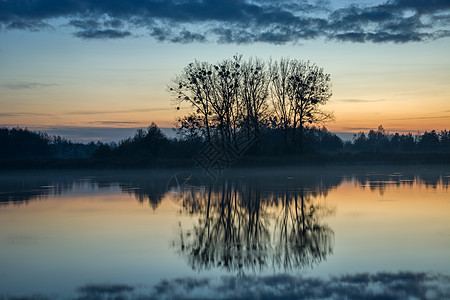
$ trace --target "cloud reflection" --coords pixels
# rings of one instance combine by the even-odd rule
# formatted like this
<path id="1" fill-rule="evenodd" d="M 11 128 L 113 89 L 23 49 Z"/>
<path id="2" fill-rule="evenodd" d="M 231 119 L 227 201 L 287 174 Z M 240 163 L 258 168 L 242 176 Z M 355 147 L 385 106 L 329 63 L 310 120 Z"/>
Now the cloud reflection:
<path id="1" fill-rule="evenodd" d="M 415 272 L 399 272 L 395 273 L 381 272 L 379 273 L 363 273 L 332 276 L 328 278 L 297 276 L 282 274 L 267 276 L 252 276 L 236 277 L 230 276 L 218 278 L 187 277 L 163 280 L 147 288 L 125 284 L 88 284 L 77 289 L 78 295 L 74 297 L 47 297 L 42 295 L 5 298 L 35 300 L 40 299 L 95 300 L 119 300 L 188 299 L 323 299 L 359 299 L 363 300 L 388 299 L 406 300 L 411 299 L 420 299 L 437 300 L 450 298 L 450 278 L 446 275 Z"/>

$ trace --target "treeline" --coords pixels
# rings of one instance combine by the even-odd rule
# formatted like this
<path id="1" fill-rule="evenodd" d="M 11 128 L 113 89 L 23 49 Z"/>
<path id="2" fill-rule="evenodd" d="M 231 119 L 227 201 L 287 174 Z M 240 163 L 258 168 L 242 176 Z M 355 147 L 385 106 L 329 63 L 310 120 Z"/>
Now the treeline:
<path id="1" fill-rule="evenodd" d="M 445 153 L 450 153 L 450 131 L 444 130 L 438 132 L 434 130 L 422 134 L 414 135 L 412 133 L 402 134 L 397 133 L 393 134 L 388 134 L 380 124 L 377 130 L 370 130 L 368 134 L 361 132 L 354 136 L 353 140 L 344 143 L 344 147 L 345 151 L 360 152 L 397 153 L 406 153 L 417 152 L 422 153 L 426 152 Z"/>
<path id="2" fill-rule="evenodd" d="M 59 159 L 88 159 L 92 161 L 121 162 L 126 163 L 136 161 L 150 162 L 160 160 L 173 161 L 190 161 L 209 145 L 207 139 L 197 131 L 203 129 L 192 130 L 186 135 L 186 128 L 181 127 L 176 129 L 176 138 L 168 138 L 156 124 L 152 123 L 148 128 L 136 131 L 135 135 L 115 143 L 91 142 L 87 144 L 73 142 L 67 139 L 57 136 L 50 136 L 45 133 L 34 132 L 24 128 L 0 128 L 0 161 L 26 160 Z M 450 130 L 432 131 L 416 135 L 411 134 L 387 133 L 381 125 L 377 130 L 371 130 L 366 134 L 362 132 L 356 134 L 352 140 L 344 141 L 334 133 L 328 131 L 325 127 L 321 128 L 312 126 L 305 127 L 302 138 L 302 146 L 285 148 L 284 139 L 284 131 L 276 127 L 265 127 L 260 129 L 258 149 L 255 143 L 243 153 L 244 157 L 278 157 L 307 156 L 313 154 L 323 154 L 388 153 L 450 153 Z"/>
<path id="3" fill-rule="evenodd" d="M 385 131 L 381 125 L 377 130 L 370 130 L 368 134 L 361 132 L 355 135 L 351 141 L 344 141 L 334 133 L 328 131 L 325 127 L 319 128 L 311 126 L 305 127 L 302 137 L 303 142 L 301 146 L 285 148 L 284 139 L 284 130 L 276 127 L 262 127 L 258 136 L 258 147 L 254 144 L 245 151 L 244 156 L 266 157 L 287 156 L 298 156 L 314 154 L 368 153 L 450 153 L 450 131 L 444 130 L 440 132 L 432 131 L 417 135 L 409 134 L 391 134 Z M 97 159 L 108 159 L 131 160 L 138 158 L 143 159 L 156 159 L 160 158 L 175 159 L 191 159 L 211 143 L 201 134 L 202 127 L 197 129 L 182 127 L 175 129 L 177 138 L 169 138 L 163 134 L 156 124 L 152 123 L 147 129 L 139 129 L 135 135 L 118 143 L 100 144 L 92 156 Z"/>
<path id="4" fill-rule="evenodd" d="M 30 130 L 26 128 L 10 128 L 2 127 L 0 130 L 0 160 L 24 160 L 47 159 L 55 158 L 58 159 L 90 158 L 99 145 L 92 142 L 88 144 L 78 143 L 73 142 L 65 138 L 58 136 L 50 136 L 46 133 L 36 132 Z"/>
<path id="5" fill-rule="evenodd" d="M 145 160 L 162 159 L 191 160 L 205 148 L 212 143 L 217 150 L 221 151 L 220 145 L 215 145 L 198 132 L 203 129 L 190 130 L 188 135 L 185 128 L 181 128 L 174 129 L 176 133 L 176 138 L 168 138 L 154 122 L 146 129 L 141 129 L 136 132 L 134 136 L 123 140 L 118 143 L 100 144 L 92 156 L 95 159 L 109 160 L 114 159 L 123 161 L 127 161 L 139 159 Z M 343 149 L 344 142 L 337 136 L 333 133 L 329 132 L 326 128 L 319 129 L 314 127 L 307 128 L 304 133 L 304 146 L 300 152 L 300 148 L 295 149 L 290 147 L 288 153 L 285 147 L 282 130 L 275 128 L 261 128 L 257 144 L 255 140 L 242 155 L 263 157 L 267 155 L 277 155 L 306 153 L 331 152 L 336 152 Z"/>

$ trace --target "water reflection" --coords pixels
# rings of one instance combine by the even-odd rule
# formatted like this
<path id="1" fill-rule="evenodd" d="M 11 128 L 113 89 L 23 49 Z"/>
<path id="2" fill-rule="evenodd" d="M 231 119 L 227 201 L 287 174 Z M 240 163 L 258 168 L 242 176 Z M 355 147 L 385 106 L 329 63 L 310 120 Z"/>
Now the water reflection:
<path id="1" fill-rule="evenodd" d="M 448 273 L 448 193 L 449 173 L 444 167 L 437 171 L 364 168 L 359 169 L 323 168 L 317 170 L 237 172 L 212 184 L 202 182 L 202 174 L 179 173 L 171 171 L 83 172 L 0 174 L 0 212 L 2 216 L 2 268 L 5 281 L 0 289 L 14 294 L 22 289 L 14 278 L 20 278 L 29 288 L 25 292 L 58 290 L 52 284 L 70 289 L 79 285 L 79 299 L 141 299 L 141 283 L 148 281 L 149 299 L 168 298 L 214 298 L 230 285 L 243 284 L 228 298 L 248 296 L 250 289 L 261 298 L 283 295 L 287 298 L 330 298 L 339 293 L 358 299 L 392 296 L 402 300 L 398 291 L 424 283 L 428 290 L 410 290 L 407 294 L 422 298 L 447 298 L 430 286 L 433 274 Z M 32 274 L 42 274 L 39 279 L 48 276 L 49 280 L 37 281 Z M 306 272 L 296 272 L 306 268 L 315 268 Z M 68 279 L 60 274 L 75 274 Z M 308 274 L 308 278 L 299 277 L 298 273 Z M 217 274 L 226 279 L 219 283 Z M 197 288 L 198 294 L 188 292 Z M 384 294 L 381 284 L 388 290 Z M 322 276 L 332 275 L 329 280 Z"/>
<path id="2" fill-rule="evenodd" d="M 167 177 L 166 176 L 162 177 L 138 178 L 132 181 L 129 180 L 120 182 L 119 185 L 123 193 L 134 195 L 137 201 L 141 203 L 148 203 L 154 210 L 158 207 L 167 191 Z"/>
<path id="3" fill-rule="evenodd" d="M 104 190 L 118 187 L 120 191 L 126 194 L 134 195 L 139 202 L 148 204 L 155 210 L 172 187 L 173 180 L 180 174 L 166 169 L 165 171 L 136 171 L 94 172 L 90 171 L 84 172 L 53 172 L 49 171 L 25 173 L 21 172 L 0 174 L 0 205 L 17 204 L 25 204 L 29 202 L 80 190 Z M 389 169 L 383 169 L 376 171 L 362 169 L 355 171 L 355 168 L 347 170 L 340 168 L 334 168 L 323 170 L 316 171 L 292 172 L 292 176 L 280 175 L 270 175 L 270 171 L 266 176 L 258 174 L 247 174 L 243 177 L 234 177 L 240 180 L 247 181 L 252 178 L 258 178 L 264 180 L 262 192 L 276 193 L 299 188 L 299 182 L 303 190 L 313 197 L 321 195 L 326 196 L 329 191 L 336 188 L 341 184 L 347 182 L 352 182 L 357 186 L 370 189 L 383 194 L 386 188 L 390 186 L 407 186 L 412 187 L 416 185 L 432 189 L 441 188 L 447 190 L 450 184 L 450 172 L 446 171 L 430 169 L 410 169 L 400 172 Z M 202 181 L 202 174 L 194 174 L 195 186 L 206 186 Z M 273 205 L 282 200 L 272 197 Z M 202 209 L 195 207 L 195 203 L 190 203 L 190 209 Z M 185 176 L 193 173 L 181 173 Z M 181 186 L 184 182 L 178 181 Z M 233 174 L 238 176 L 239 172 Z"/>
<path id="4" fill-rule="evenodd" d="M 211 278 L 179 278 L 172 280 L 163 280 L 153 287 L 153 291 L 147 296 L 139 299 L 373 299 L 450 299 L 450 278 L 446 275 L 411 272 L 401 272 L 395 273 L 381 272 L 379 273 L 364 273 L 335 276 L 326 279 L 314 277 L 294 276 L 285 274 L 265 276 L 223 277 L 219 279 Z"/>
<path id="5" fill-rule="evenodd" d="M 37 173 L 26 174 L 16 173 L 4 175 L 0 175 L 0 205 L 5 205 L 12 204 L 17 205 L 26 204 L 30 201 L 44 199 L 50 196 L 54 196 L 61 195 L 73 190 L 94 189 L 97 185 L 88 178 L 79 177 L 75 175 L 58 176 L 58 174 L 51 172 L 44 172 L 39 174 Z"/>
<path id="6" fill-rule="evenodd" d="M 0 174 L 0 205 L 20 205 L 29 203 L 31 201 L 45 199 L 51 196 L 58 196 L 69 193 L 87 191 L 85 192 L 117 190 L 125 194 L 134 195 L 139 202 L 148 204 L 155 209 L 157 208 L 167 191 L 167 182 L 170 177 L 165 174 L 159 175 L 146 172 L 121 172 L 118 174 L 114 174 L 107 172 L 72 172 L 68 171 L 64 172 L 45 172 L 33 172 L 25 173 L 19 172 L 12 174 Z"/>
<path id="7" fill-rule="evenodd" d="M 183 277 L 171 279 L 164 279 L 155 284 L 147 286 L 137 286 L 126 284 L 90 284 L 79 287 L 73 297 L 64 297 L 37 295 L 17 297 L 8 299 L 34 299 L 107 300 L 115 299 L 128 300 L 182 299 L 334 299 L 426 299 L 434 300 L 450 299 L 450 277 L 444 275 L 418 272 L 381 272 L 377 273 L 365 273 L 340 275 L 328 278 L 293 276 L 284 274 L 265 276 L 250 276 L 240 277 L 226 276 L 219 278 L 209 278 Z"/>
<path id="8" fill-rule="evenodd" d="M 423 186 L 426 188 L 431 188 L 435 189 L 438 187 L 447 190 L 450 183 L 450 173 L 444 172 L 440 173 L 432 172 L 427 172 L 427 170 L 422 170 L 419 172 L 394 172 L 386 174 L 383 173 L 371 172 L 360 174 L 355 174 L 349 178 L 345 178 L 348 180 L 352 180 L 355 184 L 364 188 L 366 187 L 373 191 L 377 191 L 381 194 L 384 194 L 385 190 L 390 186 L 401 187 L 408 187 L 412 188 L 414 185 Z"/>
<path id="9" fill-rule="evenodd" d="M 330 227 L 321 223 L 321 218 L 334 212 L 314 197 L 327 191 L 335 185 L 316 185 L 304 187 L 301 181 L 289 179 L 282 186 L 265 178 L 243 180 L 228 178 L 217 184 L 197 188 L 190 186 L 181 187 L 171 195 L 182 208 L 182 212 L 198 216 L 198 222 L 192 228 L 186 229 L 180 225 L 179 240 L 174 244 L 180 254 L 186 257 L 190 266 L 196 270 L 216 268 L 240 272 L 247 270 L 258 271 L 266 268 L 285 269 L 295 269 L 312 266 L 321 262 L 333 251 L 334 233 Z"/>

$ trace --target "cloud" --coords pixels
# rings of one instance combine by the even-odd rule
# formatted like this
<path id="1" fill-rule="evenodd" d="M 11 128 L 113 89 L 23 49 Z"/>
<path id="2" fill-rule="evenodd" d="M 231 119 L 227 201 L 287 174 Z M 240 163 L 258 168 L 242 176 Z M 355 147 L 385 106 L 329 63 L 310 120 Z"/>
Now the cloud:
<path id="1" fill-rule="evenodd" d="M 369 127 L 343 127 L 343 130 L 356 131 L 372 130 L 376 129 L 375 128 Z"/>
<path id="2" fill-rule="evenodd" d="M 57 86 L 56 84 L 51 84 L 53 83 L 47 84 L 49 83 L 30 82 L 15 82 L 11 83 L 5 83 L 0 85 L 1 86 L 6 88 L 15 90 L 28 89 L 42 88 L 46 87 Z"/>
<path id="3" fill-rule="evenodd" d="M 206 37 L 204 35 L 196 33 L 193 33 L 189 31 L 185 30 L 184 30 L 181 32 L 176 36 L 171 39 L 172 42 L 177 43 L 183 43 L 200 42 L 204 42 L 206 41 Z"/>
<path id="4" fill-rule="evenodd" d="M 381 102 L 388 101 L 384 99 L 369 100 L 363 99 L 338 99 L 334 101 L 342 102 L 359 103 L 366 103 Z"/>
<path id="5" fill-rule="evenodd" d="M 107 114 L 127 113 L 140 112 L 144 112 L 165 111 L 172 111 L 176 109 L 172 107 L 161 107 L 159 108 L 149 108 L 145 109 L 145 108 L 138 109 L 118 110 L 91 110 L 73 111 L 67 112 L 64 114 L 77 115 L 86 115 Z"/>
<path id="6" fill-rule="evenodd" d="M 43 29 L 47 29 L 52 28 L 50 25 L 44 22 L 40 21 L 25 21 L 19 20 L 21 21 L 15 21 L 11 22 L 6 25 L 6 29 L 11 30 L 27 30 L 35 32 L 39 31 Z"/>
<path id="7" fill-rule="evenodd" d="M 44 113 L 26 112 L 0 112 L 0 117 L 7 117 L 24 116 L 54 116 L 51 114 Z"/>
<path id="8" fill-rule="evenodd" d="M 91 30 L 79 31 L 74 33 L 75 36 L 84 39 L 114 39 L 123 38 L 133 35 L 128 31 L 124 31 L 109 29 L 105 29 L 107 30 Z"/>
<path id="9" fill-rule="evenodd" d="M 124 38 L 132 35 L 132 33 L 128 31 L 124 30 L 118 30 L 118 28 L 122 28 L 124 26 L 123 22 L 117 19 L 114 19 L 98 21 L 93 19 L 76 19 L 71 21 L 67 24 L 81 30 L 74 32 L 73 35 L 79 38 L 86 39 L 113 39 Z"/>
<path id="10" fill-rule="evenodd" d="M 94 125 L 96 124 L 101 125 L 131 125 L 140 124 L 139 122 L 135 122 L 119 121 L 94 121 L 89 123 Z"/>
<path id="11" fill-rule="evenodd" d="M 413 117 L 397 118 L 389 119 L 392 120 L 420 120 L 437 119 L 450 119 L 450 115 L 437 115 L 433 116 L 429 116 Z"/>
<path id="12" fill-rule="evenodd" d="M 210 41 L 239 44 L 260 42 L 276 44 L 297 43 L 304 40 L 322 38 L 344 42 L 398 43 L 417 42 L 449 37 L 450 7 L 448 0 L 433 1 L 425 0 L 392 0 L 378 4 L 354 4 L 337 9 L 332 6 L 331 1 L 255 0 L 203 0 L 193 1 L 171 0 L 166 1 L 152 0 L 109 1 L 105 0 L 81 0 L 77 1 L 59 0 L 2 0 L 0 4 L 0 26 L 10 29 L 16 29 L 37 31 L 50 26 L 52 19 L 67 19 L 67 24 L 75 29 L 74 36 L 83 39 L 113 39 L 129 37 L 145 30 L 152 37 L 159 41 L 175 43 L 194 43 Z"/>

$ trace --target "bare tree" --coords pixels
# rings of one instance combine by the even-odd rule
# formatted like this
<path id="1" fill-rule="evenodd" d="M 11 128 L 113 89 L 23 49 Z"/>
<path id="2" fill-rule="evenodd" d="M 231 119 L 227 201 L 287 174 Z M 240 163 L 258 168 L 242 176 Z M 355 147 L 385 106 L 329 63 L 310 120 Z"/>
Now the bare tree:
<path id="1" fill-rule="evenodd" d="M 276 62 L 271 65 L 271 87 L 273 107 L 281 125 L 285 132 L 285 138 L 287 143 L 287 132 L 289 128 L 292 129 L 292 145 L 297 147 L 297 134 L 299 138 L 298 144 L 301 148 L 304 128 L 310 124 L 319 124 L 333 119 L 333 113 L 322 110 L 321 106 L 327 103 L 332 95 L 331 88 L 331 80 L 330 75 L 325 73 L 323 69 L 310 62 L 306 62 L 294 59 L 283 59 L 279 62 Z"/>
<path id="2" fill-rule="evenodd" d="M 268 96 L 269 74 L 265 62 L 260 59 L 256 58 L 244 62 L 241 69 L 242 75 L 241 95 L 244 109 L 244 123 L 247 130 L 248 138 L 250 138 L 250 133 L 253 132 L 254 137 L 258 138 L 260 130 L 263 120 L 266 120 L 268 108 L 267 100 Z"/>
<path id="3" fill-rule="evenodd" d="M 285 149 L 288 145 L 288 131 L 291 126 L 291 124 L 294 114 L 293 103 L 291 98 L 289 98 L 289 80 L 291 69 L 291 60 L 283 58 L 280 61 L 270 62 L 269 73 L 270 71 L 270 87 L 272 103 L 275 115 L 273 117 L 274 123 L 281 127 L 284 133 L 284 137 Z"/>
<path id="4" fill-rule="evenodd" d="M 240 111 L 241 102 L 239 98 L 240 76 L 240 64 L 241 56 L 236 55 L 230 60 L 225 60 L 213 66 L 213 72 L 212 76 L 213 80 L 212 84 L 213 94 L 214 95 L 211 99 L 211 105 L 214 110 L 222 142 L 223 143 L 231 143 L 236 141 L 238 125 L 241 118 L 241 109 Z"/>
<path id="5" fill-rule="evenodd" d="M 177 118 L 175 133 L 183 139 L 188 141 L 194 143 L 205 137 L 205 129 L 203 125 L 203 118 L 194 113 L 181 117 Z"/>
<path id="6" fill-rule="evenodd" d="M 174 79 L 169 87 L 170 92 L 176 97 L 176 102 L 179 106 L 183 102 L 188 102 L 196 109 L 196 113 L 202 118 L 204 127 L 206 128 L 206 135 L 208 142 L 211 142 L 211 132 L 212 120 L 211 120 L 213 111 L 212 104 L 212 98 L 215 92 L 212 83 L 212 76 L 213 70 L 211 64 L 204 62 L 195 61 L 184 68 L 181 74 Z"/>
<path id="7" fill-rule="evenodd" d="M 257 135 L 268 107 L 267 103 L 268 87 L 268 74 L 264 62 L 258 59 L 242 61 L 242 56 L 236 54 L 232 59 L 224 60 L 214 65 L 209 63 L 196 61 L 188 65 L 172 82 L 169 89 L 175 97 L 175 101 L 178 105 L 184 102 L 191 104 L 202 119 L 206 130 L 206 135 L 209 143 L 211 140 L 212 132 L 214 128 L 223 143 L 237 143 L 237 137 L 245 132 L 240 129 L 246 128 L 248 132 L 253 131 Z"/>
<path id="8" fill-rule="evenodd" d="M 169 89 L 175 97 L 178 105 L 184 102 L 191 104 L 205 129 L 207 141 L 211 143 L 213 136 L 220 138 L 215 140 L 224 144 L 233 144 L 238 148 L 238 137 L 246 135 L 249 140 L 253 135 L 257 140 L 261 129 L 265 125 L 265 121 L 269 119 L 275 122 L 284 132 L 285 147 L 288 147 L 288 133 L 291 133 L 291 147 L 302 146 L 302 139 L 304 128 L 311 124 L 323 123 L 333 118 L 333 114 L 322 110 L 321 106 L 327 103 L 331 96 L 331 86 L 330 75 L 325 73 L 323 69 L 309 62 L 285 58 L 278 61 L 268 63 L 258 58 L 243 60 L 241 55 L 235 55 L 232 59 L 224 60 L 216 64 L 196 61 L 188 65 L 172 82 Z M 273 106 L 273 115 L 269 113 L 269 97 Z"/>

